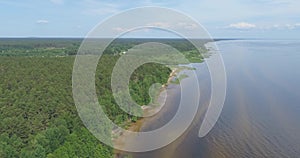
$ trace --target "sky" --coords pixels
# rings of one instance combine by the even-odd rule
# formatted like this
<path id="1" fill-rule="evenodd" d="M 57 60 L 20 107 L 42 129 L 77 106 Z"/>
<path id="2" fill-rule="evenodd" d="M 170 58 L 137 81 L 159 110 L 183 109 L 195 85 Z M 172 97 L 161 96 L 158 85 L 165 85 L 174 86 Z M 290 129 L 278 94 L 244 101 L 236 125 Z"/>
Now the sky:
<path id="1" fill-rule="evenodd" d="M 96 25 L 112 16 L 125 10 L 137 7 L 150 6 L 154 6 L 165 7 L 177 10 L 186 14 L 193 18 L 206 28 L 213 38 L 256 38 L 279 39 L 300 39 L 300 0 L 207 0 L 143 0 L 116 0 L 112 1 L 106 0 L 13 0 L 0 0 L 0 16 L 1 20 L 0 25 L 0 37 L 85 37 Z M 153 33 L 152 36 L 158 36 L 160 33 Z"/>

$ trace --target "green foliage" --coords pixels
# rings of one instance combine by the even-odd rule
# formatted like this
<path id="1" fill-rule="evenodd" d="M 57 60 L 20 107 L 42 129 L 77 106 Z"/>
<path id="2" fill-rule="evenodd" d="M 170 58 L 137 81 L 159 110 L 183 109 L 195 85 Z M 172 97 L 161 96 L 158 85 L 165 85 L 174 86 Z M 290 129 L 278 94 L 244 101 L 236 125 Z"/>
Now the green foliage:
<path id="1" fill-rule="evenodd" d="M 15 135 L 10 136 L 6 133 L 2 133 L 0 136 L 0 157 L 14 158 L 15 157 L 18 155 L 18 149 L 20 149 L 23 145 L 23 144 L 20 138 Z"/>
<path id="2" fill-rule="evenodd" d="M 69 39 L 60 39 L 50 38 L 46 39 L 42 38 L 7 39 L 0 39 L 0 56 L 35 56 L 44 57 L 63 56 L 76 55 L 81 43 L 84 40 L 79 38 Z M 185 57 L 191 62 L 195 63 L 196 62 L 202 62 L 203 56 L 208 50 L 203 46 L 198 51 L 191 42 L 187 40 L 183 39 L 117 39 L 112 41 L 112 42 L 104 51 L 105 54 L 110 54 L 117 55 L 123 52 L 128 50 L 136 45 L 141 44 L 148 42 L 156 42 L 161 43 L 172 46 L 180 52 L 182 52 Z M 204 44 L 208 40 L 200 40 Z M 100 43 L 102 39 L 99 39 Z"/>
<path id="3" fill-rule="evenodd" d="M 131 79 L 129 85 L 131 87 L 130 92 L 132 98 L 140 105 L 148 105 L 150 102 L 149 90 L 152 85 L 152 84 L 157 83 L 163 84 L 167 82 L 169 75 L 172 71 L 168 68 L 163 66 L 163 65 L 151 63 L 149 63 L 141 66 L 135 71 L 131 77 Z"/>
<path id="4" fill-rule="evenodd" d="M 82 39 L 0 39 L 0 139 L 0 158 L 18 157 L 23 158 L 42 158 L 47 157 L 51 158 L 62 157 L 97 157 L 104 158 L 113 157 L 113 150 L 100 142 L 85 128 L 78 115 L 72 96 L 72 70 L 75 57 L 70 55 L 75 55 Z M 144 40 L 130 39 L 122 39 L 115 41 L 110 45 L 101 58 L 98 65 L 96 75 L 96 92 L 99 98 L 99 102 L 109 118 L 117 124 L 125 126 L 128 121 L 137 121 L 138 118 L 130 115 L 121 110 L 114 100 L 111 89 L 111 75 L 113 68 L 119 57 L 119 53 L 127 50 L 138 44 L 146 42 L 159 41 L 152 39 Z M 162 65 L 150 63 L 141 66 L 132 74 L 129 85 L 132 98 L 140 105 L 145 105 L 150 102 L 149 89 L 153 83 L 166 83 L 170 72 L 170 69 Z M 191 48 L 188 44 L 181 40 L 167 41 L 169 40 L 162 40 L 160 41 L 174 46 L 181 51 L 190 51 L 195 48 Z"/>
<path id="5" fill-rule="evenodd" d="M 47 39 L 35 38 L 14 39 L 12 38 L 10 39 L 0 39 L 0 55 L 3 56 L 45 56 L 43 57 L 50 56 L 57 56 L 74 55 L 76 54 L 82 40 L 83 39 L 59 39 L 51 38 Z"/>
<path id="6" fill-rule="evenodd" d="M 71 134 L 67 137 L 67 139 L 63 145 L 58 148 L 50 155 L 47 156 L 50 157 L 78 157 L 87 157 L 85 158 L 92 157 L 96 157 L 103 158 L 112 157 L 112 149 L 106 148 L 99 144 L 99 141 L 88 132 L 85 128 L 81 128 L 81 129 Z"/>

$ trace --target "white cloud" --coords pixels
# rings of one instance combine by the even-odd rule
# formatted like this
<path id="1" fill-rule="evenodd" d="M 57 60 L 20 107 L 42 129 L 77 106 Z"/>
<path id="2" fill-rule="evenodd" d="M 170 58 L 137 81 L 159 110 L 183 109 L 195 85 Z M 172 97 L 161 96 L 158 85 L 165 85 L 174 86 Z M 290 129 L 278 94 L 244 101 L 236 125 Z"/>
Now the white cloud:
<path id="1" fill-rule="evenodd" d="M 286 24 L 285 26 L 286 28 L 291 30 L 295 29 L 300 28 L 300 23 L 295 23 L 297 24 Z"/>
<path id="2" fill-rule="evenodd" d="M 115 27 L 117 28 L 113 28 L 113 31 L 120 32 L 125 32 L 131 30 L 129 29 L 128 29 L 120 27 Z"/>
<path id="3" fill-rule="evenodd" d="M 193 23 L 181 22 L 170 24 L 171 23 L 161 22 L 153 22 L 155 23 L 151 23 L 147 24 L 147 26 L 152 27 L 157 27 L 171 29 L 179 29 L 192 30 L 198 28 L 198 26 L 197 25 Z"/>
<path id="4" fill-rule="evenodd" d="M 197 29 L 198 27 L 196 24 L 192 23 L 181 22 L 177 24 L 177 27 L 189 30 Z"/>
<path id="5" fill-rule="evenodd" d="M 248 23 L 244 22 L 241 22 L 237 23 L 231 24 L 226 28 L 230 28 L 244 30 L 253 29 L 257 27 L 255 24 Z"/>
<path id="6" fill-rule="evenodd" d="M 292 29 L 295 29 L 300 28 L 300 23 L 297 23 L 293 25 L 294 28 Z"/>
<path id="7" fill-rule="evenodd" d="M 300 28 L 300 23 L 297 23 L 293 24 L 276 24 L 270 27 L 267 28 L 270 29 L 277 29 L 282 30 L 287 29 L 291 30 L 295 29 Z"/>
<path id="8" fill-rule="evenodd" d="M 58 5 L 64 4 L 64 0 L 50 0 L 50 2 L 51 2 Z"/>
<path id="9" fill-rule="evenodd" d="M 40 19 L 42 20 L 37 20 L 36 23 L 39 24 L 48 24 L 49 22 L 50 21 L 46 20 Z"/>
<path id="10" fill-rule="evenodd" d="M 290 24 L 286 24 L 285 26 L 287 29 L 291 29 L 290 30 L 295 28 L 295 26 Z"/>
<path id="11" fill-rule="evenodd" d="M 280 25 L 276 24 L 275 24 L 271 27 L 276 28 L 280 28 Z"/>
<path id="12" fill-rule="evenodd" d="M 170 24 L 169 23 L 161 22 L 156 22 L 152 23 L 146 25 L 148 26 L 151 27 L 157 27 L 166 28 L 170 28 Z"/>

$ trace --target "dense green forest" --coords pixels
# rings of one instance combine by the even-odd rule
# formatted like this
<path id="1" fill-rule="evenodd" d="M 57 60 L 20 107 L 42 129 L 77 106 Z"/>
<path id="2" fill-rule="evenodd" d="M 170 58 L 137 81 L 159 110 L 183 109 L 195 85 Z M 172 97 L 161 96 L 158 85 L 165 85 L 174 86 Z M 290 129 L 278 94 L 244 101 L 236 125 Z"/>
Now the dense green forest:
<path id="1" fill-rule="evenodd" d="M 71 39 L 41 38 L 33 38 L 29 39 L 25 38 L 24 39 L 20 38 L 18 39 L 10 38 L 12 39 L 4 38 L 0 39 L 0 56 L 41 56 L 45 57 L 58 56 L 69 56 L 76 55 L 81 43 L 84 39 L 75 38 Z M 118 54 L 122 52 L 122 51 L 126 51 L 136 45 L 148 42 L 156 42 L 165 44 L 169 45 L 173 47 L 182 53 L 191 62 L 201 62 L 203 58 L 201 54 L 203 54 L 207 51 L 204 45 L 208 40 L 200 40 L 203 45 L 198 51 L 191 42 L 185 39 L 116 39 L 105 49 L 104 53 L 109 54 Z"/>
<path id="2" fill-rule="evenodd" d="M 100 157 L 104 158 L 113 157 L 113 149 L 99 142 L 85 127 L 79 117 L 72 96 L 72 70 L 75 56 L 80 45 L 81 39 L 0 39 L 0 121 L 0 157 L 3 158 L 40 158 L 47 157 L 51 158 L 62 157 Z M 120 125 L 129 120 L 135 122 L 138 118 L 123 112 L 115 102 L 110 87 L 110 78 L 114 65 L 120 56 L 119 52 L 125 51 L 137 44 L 147 42 L 146 40 L 123 40 L 113 42 L 106 50 L 99 62 L 96 74 L 96 84 L 99 101 L 107 114 L 114 122 Z M 154 83 L 166 83 L 171 71 L 168 67 L 159 64 L 149 63 L 141 66 L 132 74 L 130 84 L 130 92 L 133 98 L 138 104 L 143 105 L 149 103 L 150 99 L 148 92 L 149 87 Z M 185 52 L 195 51 L 188 42 L 184 42 L 181 40 L 170 41 L 166 40 L 164 42 L 177 47 L 180 51 Z"/>

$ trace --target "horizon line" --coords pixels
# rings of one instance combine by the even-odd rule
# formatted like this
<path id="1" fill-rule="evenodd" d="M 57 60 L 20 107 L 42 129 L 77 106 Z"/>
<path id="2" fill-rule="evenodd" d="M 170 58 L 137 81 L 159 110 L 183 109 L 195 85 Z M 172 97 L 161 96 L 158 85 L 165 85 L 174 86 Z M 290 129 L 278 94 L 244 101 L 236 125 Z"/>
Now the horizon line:
<path id="1" fill-rule="evenodd" d="M 190 39 L 209 40 L 300 40 L 300 38 L 255 38 L 231 37 L 219 37 L 210 39 L 206 38 L 188 38 L 170 37 L 121 37 L 115 39 Z M 0 37 L 0 39 L 89 39 L 85 37 L 73 36 L 64 36 L 66 37 L 60 36 L 49 36 L 39 37 L 21 36 L 10 36 L 6 37 Z M 88 38 L 91 39 L 112 39 L 109 37 L 100 37 L 98 38 Z"/>

